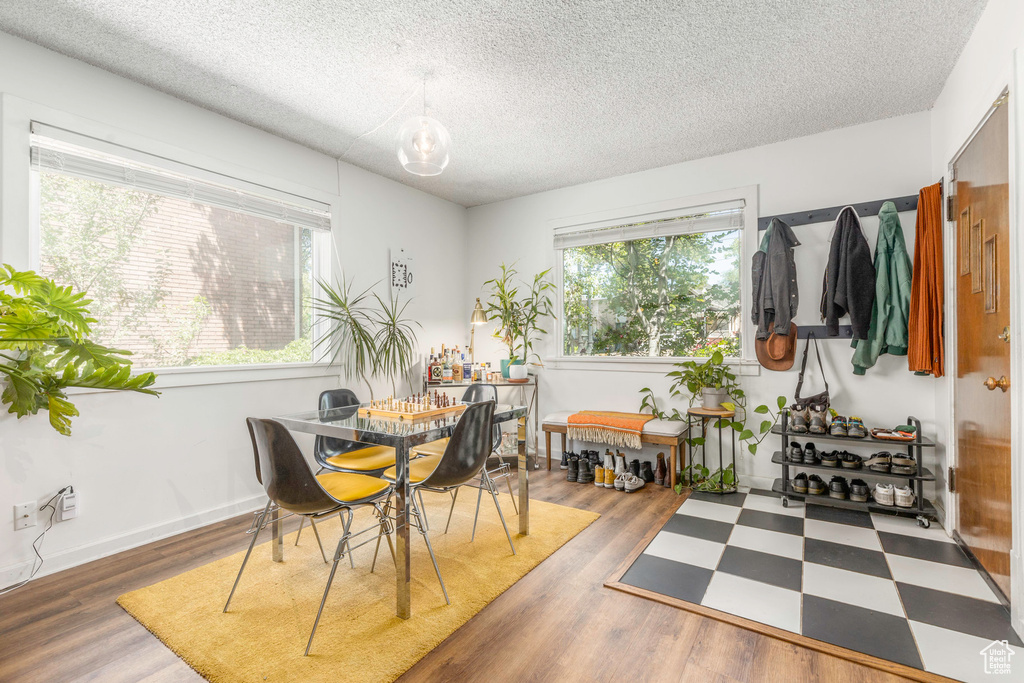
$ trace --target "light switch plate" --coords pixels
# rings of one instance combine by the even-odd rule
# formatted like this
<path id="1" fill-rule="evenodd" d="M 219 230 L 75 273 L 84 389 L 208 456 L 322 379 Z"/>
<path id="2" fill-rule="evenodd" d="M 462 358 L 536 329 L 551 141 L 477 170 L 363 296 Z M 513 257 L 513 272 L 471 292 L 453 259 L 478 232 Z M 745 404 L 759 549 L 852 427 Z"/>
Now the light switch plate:
<path id="1" fill-rule="evenodd" d="M 33 502 L 23 503 L 14 505 L 14 520 L 15 530 L 19 530 L 31 527 L 36 526 L 37 503 Z"/>

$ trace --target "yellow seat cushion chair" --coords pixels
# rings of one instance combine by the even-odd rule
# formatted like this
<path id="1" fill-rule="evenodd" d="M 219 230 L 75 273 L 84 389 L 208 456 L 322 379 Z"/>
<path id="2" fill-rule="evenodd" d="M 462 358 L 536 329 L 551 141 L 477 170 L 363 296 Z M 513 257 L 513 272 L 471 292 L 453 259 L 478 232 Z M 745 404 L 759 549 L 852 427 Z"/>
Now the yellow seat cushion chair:
<path id="1" fill-rule="evenodd" d="M 410 483 L 418 483 L 422 481 L 434 471 L 441 459 L 441 455 L 428 455 L 410 460 L 409 469 L 409 479 Z M 392 482 L 396 480 L 396 467 L 393 466 L 385 471 L 382 475 L 383 478 Z"/>
<path id="2" fill-rule="evenodd" d="M 410 457 L 427 456 L 441 456 L 446 448 L 450 438 L 446 437 L 414 447 L 410 451 Z"/>
<path id="3" fill-rule="evenodd" d="M 316 475 L 317 480 L 327 493 L 340 502 L 353 503 L 372 498 L 389 487 L 390 483 L 379 478 L 367 475 L 353 473 L 334 472 Z"/>
<path id="4" fill-rule="evenodd" d="M 363 472 L 373 472 L 394 466 L 396 462 L 396 453 L 394 448 L 383 446 L 368 446 L 357 450 L 328 457 L 326 461 L 329 465 L 341 469 Z"/>

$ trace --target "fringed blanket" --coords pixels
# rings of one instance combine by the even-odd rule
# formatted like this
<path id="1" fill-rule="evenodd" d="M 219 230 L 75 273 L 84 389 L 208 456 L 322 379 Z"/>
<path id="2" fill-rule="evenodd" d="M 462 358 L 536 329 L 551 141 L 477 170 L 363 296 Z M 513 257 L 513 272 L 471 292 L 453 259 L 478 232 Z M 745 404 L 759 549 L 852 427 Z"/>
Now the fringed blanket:
<path id="1" fill-rule="evenodd" d="M 608 411 L 583 411 L 569 416 L 566 436 L 570 439 L 601 443 L 622 448 L 641 449 L 641 435 L 644 425 L 654 417 L 645 414 Z"/>

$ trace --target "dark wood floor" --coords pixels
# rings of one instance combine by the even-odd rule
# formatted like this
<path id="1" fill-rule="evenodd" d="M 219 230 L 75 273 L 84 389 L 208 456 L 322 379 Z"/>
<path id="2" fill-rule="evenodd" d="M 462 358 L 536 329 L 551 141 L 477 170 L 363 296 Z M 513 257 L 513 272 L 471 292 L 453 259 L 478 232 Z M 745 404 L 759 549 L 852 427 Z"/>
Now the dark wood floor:
<path id="1" fill-rule="evenodd" d="M 675 608 L 605 588 L 602 584 L 669 507 L 679 505 L 680 499 L 667 489 L 647 489 L 632 495 L 564 482 L 564 474 L 556 470 L 531 473 L 531 493 L 539 499 L 600 512 L 601 518 L 484 609 L 405 674 L 401 681 L 556 681 L 627 680 L 723 682 L 730 681 L 897 681 L 896 677 Z M 209 526 L 40 579 L 0 599 L 0 681 L 190 681 L 202 679 L 114 603 L 117 596 L 244 549 L 249 515 Z"/>

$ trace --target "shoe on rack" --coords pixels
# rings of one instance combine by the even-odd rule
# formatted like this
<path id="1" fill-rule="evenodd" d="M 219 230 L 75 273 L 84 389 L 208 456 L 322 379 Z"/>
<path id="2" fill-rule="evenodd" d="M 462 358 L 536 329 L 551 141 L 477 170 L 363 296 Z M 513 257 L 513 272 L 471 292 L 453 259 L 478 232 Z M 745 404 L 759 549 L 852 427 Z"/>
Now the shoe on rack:
<path id="1" fill-rule="evenodd" d="M 813 474 L 808 477 L 808 493 L 815 495 L 822 495 L 826 492 L 827 488 L 821 477 L 815 474 Z"/>
<path id="2" fill-rule="evenodd" d="M 813 434 L 826 434 L 828 425 L 827 408 L 822 404 L 815 404 L 810 406 L 809 411 L 809 421 L 808 431 Z"/>
<path id="3" fill-rule="evenodd" d="M 604 474 L 605 470 L 602 465 L 596 465 L 594 468 L 594 484 L 599 487 L 604 487 Z"/>
<path id="4" fill-rule="evenodd" d="M 892 506 L 895 504 L 894 497 L 894 485 L 878 483 L 875 487 L 873 496 L 876 503 L 885 506 Z"/>
<path id="5" fill-rule="evenodd" d="M 626 478 L 633 476 L 627 471 L 624 471 L 615 476 L 614 482 L 614 486 L 615 490 L 620 491 L 624 490 Z"/>
<path id="6" fill-rule="evenodd" d="M 616 477 L 614 469 L 607 466 L 604 470 L 604 479 L 603 486 L 606 488 L 614 488 L 614 484 Z"/>
<path id="7" fill-rule="evenodd" d="M 628 469 L 625 460 L 624 456 L 620 454 L 616 454 L 615 459 L 615 466 L 614 471 L 617 476 L 627 471 Z"/>
<path id="8" fill-rule="evenodd" d="M 562 470 L 567 470 L 569 466 L 569 458 L 571 454 L 569 452 L 563 451 L 561 461 L 559 467 Z"/>
<path id="9" fill-rule="evenodd" d="M 790 443 L 790 446 L 787 455 L 788 462 L 799 463 L 804 463 L 804 452 L 800 445 L 794 441 Z"/>
<path id="10" fill-rule="evenodd" d="M 629 471 L 635 476 L 640 477 L 640 461 L 637 459 L 632 459 L 629 464 Z"/>
<path id="11" fill-rule="evenodd" d="M 568 464 L 566 480 L 570 482 L 577 482 L 580 469 L 579 459 L 578 456 L 570 455 Z"/>
<path id="12" fill-rule="evenodd" d="M 845 416 L 838 415 L 833 418 L 829 427 L 829 431 L 832 436 L 841 437 L 848 437 L 847 420 Z"/>
<path id="13" fill-rule="evenodd" d="M 804 451 L 803 464 L 814 465 L 819 464 L 819 454 L 813 443 L 807 443 L 804 447 Z"/>
<path id="14" fill-rule="evenodd" d="M 850 482 L 849 497 L 851 501 L 866 503 L 869 500 L 870 488 L 864 480 L 858 479 L 854 479 Z"/>
<path id="15" fill-rule="evenodd" d="M 908 476 L 913 476 L 917 474 L 918 469 L 916 459 L 894 455 L 891 459 L 890 473 Z"/>
<path id="16" fill-rule="evenodd" d="M 861 419 L 855 416 L 851 416 L 847 421 L 847 435 L 851 438 L 867 438 L 868 432 Z"/>
<path id="17" fill-rule="evenodd" d="M 820 464 L 824 467 L 837 468 L 840 466 L 839 457 L 839 451 L 832 451 L 827 453 L 824 452 L 820 454 Z"/>
<path id="18" fill-rule="evenodd" d="M 624 491 L 627 493 L 632 493 L 644 487 L 645 482 L 641 478 L 626 472 L 624 476 Z"/>
<path id="19" fill-rule="evenodd" d="M 655 480 L 655 476 L 653 471 L 652 466 L 650 461 L 644 461 L 642 464 L 640 477 L 644 480 L 645 483 L 653 483 Z"/>
<path id="20" fill-rule="evenodd" d="M 882 473 L 889 473 L 891 468 L 892 456 L 889 452 L 883 451 L 874 454 L 866 461 L 863 464 L 871 471 Z"/>
<path id="21" fill-rule="evenodd" d="M 615 465 L 614 460 L 614 456 L 608 450 L 604 456 L 603 463 L 604 469 L 609 470 L 614 470 Z"/>
<path id="22" fill-rule="evenodd" d="M 794 477 L 791 483 L 793 490 L 798 493 L 806 494 L 808 491 L 808 478 L 806 473 L 801 472 Z"/>
<path id="23" fill-rule="evenodd" d="M 588 458 L 581 458 L 579 462 L 579 471 L 577 479 L 578 483 L 592 483 L 595 479 L 595 475 L 594 470 Z"/>
<path id="24" fill-rule="evenodd" d="M 803 434 L 808 432 L 809 420 L 809 412 L 808 405 L 803 403 L 795 403 L 790 407 L 789 424 L 789 430 L 794 433 L 798 433 Z"/>
<path id="25" fill-rule="evenodd" d="M 663 486 L 668 473 L 668 471 L 664 452 L 659 452 L 656 457 L 657 462 L 655 472 L 654 485 Z"/>
<path id="26" fill-rule="evenodd" d="M 861 456 L 844 451 L 840 456 L 841 466 L 846 469 L 861 469 L 863 465 L 863 460 Z"/>
<path id="27" fill-rule="evenodd" d="M 829 485 L 829 496 L 836 499 L 847 500 L 849 493 L 849 489 L 847 481 L 843 476 L 833 476 Z"/>
<path id="28" fill-rule="evenodd" d="M 912 508 L 916 502 L 916 498 L 912 490 L 908 486 L 896 487 L 894 491 L 895 503 L 896 506 L 902 508 Z"/>

